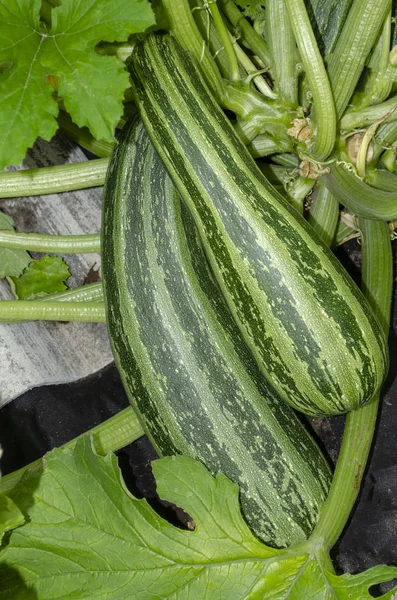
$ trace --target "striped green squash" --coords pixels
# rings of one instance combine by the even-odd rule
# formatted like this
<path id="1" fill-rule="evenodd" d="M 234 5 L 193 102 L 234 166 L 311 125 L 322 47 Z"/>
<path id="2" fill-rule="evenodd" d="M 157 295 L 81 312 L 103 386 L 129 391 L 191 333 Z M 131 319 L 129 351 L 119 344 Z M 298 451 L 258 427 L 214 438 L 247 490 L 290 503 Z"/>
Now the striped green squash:
<path id="1" fill-rule="evenodd" d="M 212 276 L 198 239 L 195 227 L 187 210 L 182 211 L 179 197 L 162 163 L 155 152 L 142 125 L 131 124 L 125 128 L 111 160 L 104 192 L 102 261 L 107 320 L 114 356 L 126 390 L 146 432 L 160 455 L 183 453 L 201 461 L 214 473 L 221 471 L 241 486 L 241 504 L 247 520 L 258 536 L 273 546 L 284 547 L 305 539 L 311 532 L 330 485 L 330 472 L 324 457 L 291 408 L 275 395 L 258 369 L 237 327 Z"/>
<path id="2" fill-rule="evenodd" d="M 384 334 L 364 297 L 331 253 L 315 234 L 307 223 L 274 189 L 260 171 L 208 90 L 197 67 L 170 36 L 153 34 L 136 48 L 128 64 L 133 80 L 137 105 L 151 139 L 165 164 L 176 186 L 192 213 L 210 263 L 231 311 L 262 371 L 284 400 L 303 413 L 317 416 L 343 413 L 367 403 L 380 388 L 388 367 L 388 352 Z"/>

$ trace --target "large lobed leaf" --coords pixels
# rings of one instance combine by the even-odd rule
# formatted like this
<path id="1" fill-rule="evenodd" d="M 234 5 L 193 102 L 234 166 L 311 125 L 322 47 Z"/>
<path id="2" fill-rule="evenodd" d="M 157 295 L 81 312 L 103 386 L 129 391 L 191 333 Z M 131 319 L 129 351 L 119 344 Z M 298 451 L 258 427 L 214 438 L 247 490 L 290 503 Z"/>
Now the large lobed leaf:
<path id="1" fill-rule="evenodd" d="M 81 599 L 118 599 L 159 600 L 163 598 L 186 600 L 275 600 L 370 599 L 369 586 L 396 577 L 397 568 L 380 566 L 360 575 L 339 577 L 329 572 L 321 562 L 319 550 L 306 546 L 306 552 L 277 550 L 266 547 L 255 538 L 243 520 L 239 508 L 237 486 L 220 474 L 215 478 L 200 464 L 186 457 L 169 457 L 158 460 L 153 465 L 160 496 L 184 508 L 195 521 L 195 531 L 180 530 L 159 517 L 145 500 L 137 500 L 127 492 L 121 479 L 115 456 L 99 457 L 92 450 L 89 438 L 85 437 L 71 450 L 59 449 L 53 451 L 43 460 L 43 469 L 27 474 L 9 496 L 26 518 L 25 524 L 13 530 L 0 558 L 0 597 L 8 600 L 28 598 L 31 592 L 40 600 Z M 392 591 L 383 597 L 391 599 Z"/>
<path id="2" fill-rule="evenodd" d="M 0 129 L 2 133 L 0 143 L 0 168 L 10 164 L 18 164 L 39 135 L 47 141 L 53 136 L 57 128 L 58 105 L 53 95 L 55 88 L 73 119 L 79 126 L 87 126 L 96 138 L 112 141 L 114 128 L 121 115 L 124 91 L 129 85 L 127 73 L 121 60 L 113 56 L 99 56 L 95 51 L 95 46 L 101 41 L 125 41 L 130 34 L 143 31 L 154 24 L 154 16 L 148 0 L 63 0 L 61 5 L 52 10 L 52 25 L 48 32 L 40 19 L 41 0 L 0 0 Z"/>

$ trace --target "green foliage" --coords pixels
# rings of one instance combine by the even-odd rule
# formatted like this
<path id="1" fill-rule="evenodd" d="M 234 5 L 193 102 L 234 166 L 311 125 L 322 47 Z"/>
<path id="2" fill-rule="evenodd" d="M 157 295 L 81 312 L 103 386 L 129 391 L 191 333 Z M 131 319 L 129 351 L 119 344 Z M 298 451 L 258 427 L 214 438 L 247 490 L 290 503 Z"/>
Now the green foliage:
<path id="1" fill-rule="evenodd" d="M 0 494 L 0 543 L 3 537 L 6 532 L 14 528 L 23 524 L 25 520 L 24 516 L 11 499 L 4 494 Z"/>
<path id="2" fill-rule="evenodd" d="M 30 255 L 24 249 L 9 249 L 0 247 L 0 279 L 7 277 L 19 277 L 24 270 L 32 260 Z M 13 230 L 13 221 L 9 216 L 2 212 L 0 212 L 0 230 Z"/>
<path id="3" fill-rule="evenodd" d="M 114 56 L 99 56 L 95 51 L 95 46 L 101 41 L 125 41 L 130 34 L 143 31 L 154 23 L 154 16 L 148 0 L 63 0 L 62 4 L 52 9 L 52 25 L 43 22 L 40 18 L 41 0 L 22 2 L 18 0 L 0 0 L 0 127 L 2 134 L 0 144 L 0 169 L 8 164 L 18 164 L 39 135 L 48 141 L 57 130 L 56 117 L 59 109 L 54 93 L 60 97 L 75 123 L 81 126 L 87 126 L 96 139 L 112 141 L 114 129 L 123 111 L 122 102 L 125 90 L 128 86 L 128 75 L 121 60 Z"/>
<path id="4" fill-rule="evenodd" d="M 367 587 L 396 576 L 397 569 L 379 566 L 361 575 L 340 577 L 329 572 L 318 548 L 303 547 L 290 552 L 271 549 L 260 543 L 249 530 L 240 513 L 237 486 L 220 473 L 215 479 L 201 464 L 186 457 L 167 457 L 153 463 L 159 496 L 184 508 L 194 520 L 195 530 L 180 530 L 159 517 L 145 500 L 137 500 L 127 492 L 121 479 L 115 456 L 98 457 L 93 450 L 88 435 L 79 441 L 74 449 L 56 449 L 43 460 L 42 468 L 27 474 L 9 495 L 26 518 L 26 523 L 13 531 L 0 557 L 0 596 L 12 600 L 26 598 L 27 589 L 35 592 L 38 600 L 127 598 L 150 600 L 165 598 L 207 600 L 280 600 L 284 599 L 299 600 L 303 598 L 371 599 Z M 391 599 L 392 591 L 383 598 Z"/>
<path id="5" fill-rule="evenodd" d="M 62 258 L 55 256 L 45 256 L 39 260 L 32 260 L 21 275 L 17 278 L 12 278 L 14 292 L 17 298 L 21 300 L 30 300 L 48 294 L 65 291 L 68 287 L 63 283 L 70 275 L 68 265 L 64 262 Z"/>
<path id="6" fill-rule="evenodd" d="M 254 21 L 258 19 L 263 21 L 265 17 L 265 0 L 236 0 L 236 4 L 242 8 L 245 15 L 250 18 Z"/>

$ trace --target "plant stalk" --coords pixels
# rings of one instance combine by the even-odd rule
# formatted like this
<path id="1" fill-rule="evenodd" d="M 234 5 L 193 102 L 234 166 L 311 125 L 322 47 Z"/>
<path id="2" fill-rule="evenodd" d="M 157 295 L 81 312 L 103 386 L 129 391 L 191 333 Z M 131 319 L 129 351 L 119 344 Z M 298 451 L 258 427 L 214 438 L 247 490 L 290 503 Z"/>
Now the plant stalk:
<path id="1" fill-rule="evenodd" d="M 102 158 L 71 164 L 30 169 L 20 171 L 0 172 L 0 198 L 23 197 L 51 194 L 100 186 L 104 185 L 108 162 L 108 158 Z"/>
<path id="2" fill-rule="evenodd" d="M 131 407 L 128 407 L 114 416 L 90 430 L 75 438 L 61 447 L 73 449 L 78 440 L 84 435 L 91 434 L 95 452 L 101 456 L 117 451 L 143 436 L 144 432 L 136 415 Z M 10 492 L 19 481 L 25 472 L 33 468 L 40 468 L 42 459 L 39 459 L 17 470 L 0 478 L 0 492 L 6 494 Z"/>
<path id="3" fill-rule="evenodd" d="M 331 152 L 334 146 L 336 138 L 336 115 L 334 102 L 330 84 L 323 60 L 319 50 L 306 8 L 304 0 L 289 0 L 286 4 L 291 25 L 309 84 L 313 99 L 314 108 L 313 121 L 314 142 L 311 152 L 318 160 L 325 160 Z"/>
<path id="4" fill-rule="evenodd" d="M 27 301 L 23 300 L 0 300 L 0 323 L 12 323 L 22 321 L 37 321 L 41 320 L 50 321 L 62 321 L 67 322 L 71 321 L 86 322 L 106 322 L 105 308 L 103 303 L 99 302 L 74 302 L 44 301 L 31 300 Z"/>
<path id="5" fill-rule="evenodd" d="M 338 119 L 341 118 L 356 87 L 370 52 L 376 43 L 380 31 L 390 9 L 391 0 L 354 0 L 334 49 L 328 59 L 328 70 Z"/>
<path id="6" fill-rule="evenodd" d="M 358 496 L 362 479 L 371 447 L 378 413 L 379 394 L 371 402 L 357 410 L 350 412 L 347 416 L 342 444 L 333 480 L 327 500 L 320 513 L 319 520 L 310 539 L 311 543 L 320 542 L 326 548 L 332 548 L 342 534 Z M 360 219 L 360 227 L 362 234 L 362 255 L 363 261 L 362 288 L 381 324 L 386 336 L 389 329 L 393 273 L 390 235 L 387 223 Z"/>
<path id="7" fill-rule="evenodd" d="M 9 230 L 0 230 L 0 247 L 12 249 L 24 249 L 28 251 L 62 254 L 77 254 L 100 253 L 100 234 L 70 235 L 59 235 L 31 233 L 22 233 Z"/>

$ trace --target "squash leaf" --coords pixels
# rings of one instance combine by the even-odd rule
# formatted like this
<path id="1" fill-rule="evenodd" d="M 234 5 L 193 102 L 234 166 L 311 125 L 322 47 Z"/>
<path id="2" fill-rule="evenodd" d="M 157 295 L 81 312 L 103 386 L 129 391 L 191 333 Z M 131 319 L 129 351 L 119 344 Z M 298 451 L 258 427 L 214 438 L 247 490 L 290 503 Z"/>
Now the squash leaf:
<path id="1" fill-rule="evenodd" d="M 33 591 L 39 600 L 134 598 L 141 600 L 177 599 L 214 600 L 299 600 L 303 598 L 330 599 L 370 599 L 368 587 L 396 576 L 397 568 L 378 566 L 360 575 L 337 576 L 328 571 L 321 558 L 321 550 L 305 547 L 288 550 L 276 550 L 265 546 L 253 535 L 241 516 L 238 499 L 238 487 L 220 473 L 215 479 L 201 464 L 186 457 L 167 457 L 154 462 L 153 467 L 160 496 L 184 508 L 194 520 L 195 530 L 180 530 L 162 519 L 145 500 L 137 500 L 125 489 L 114 454 L 99 458 L 93 451 L 89 437 L 84 435 L 73 449 L 55 449 L 43 459 L 41 469 L 28 472 L 8 495 L 26 518 L 26 523 L 9 534 L 9 540 L 0 557 L 0 596 L 12 600 L 26 597 L 26 590 Z M 390 592 L 382 598 L 391 600 Z"/>
<path id="2" fill-rule="evenodd" d="M 39 135 L 46 140 L 51 139 L 58 127 L 56 119 L 59 110 L 55 94 L 61 97 L 74 122 L 82 127 L 87 126 L 95 138 L 113 141 L 114 129 L 123 111 L 122 102 L 125 90 L 129 85 L 129 78 L 122 61 L 114 56 L 99 56 L 95 51 L 95 46 L 102 41 L 125 41 L 130 34 L 141 32 L 154 24 L 154 16 L 148 0 L 64 0 L 50 12 L 52 23 L 45 23 L 40 19 L 41 0 L 22 2 L 18 0 L 0 0 L 0 129 L 2 133 L 0 143 L 0 168 L 10 164 L 18 164 Z"/>
<path id="3" fill-rule="evenodd" d="M 67 289 L 64 281 L 70 277 L 70 272 L 68 266 L 61 257 L 46 255 L 38 260 L 30 260 L 29 264 L 18 278 L 12 277 L 11 280 L 14 293 L 17 299 L 24 300 L 30 300 L 56 292 L 61 292 Z"/>
<path id="4" fill-rule="evenodd" d="M 0 279 L 10 276 L 18 277 L 32 260 L 31 256 L 24 249 L 11 249 L 0 247 Z M 0 211 L 0 230 L 13 230 L 13 220 L 6 214 Z"/>

